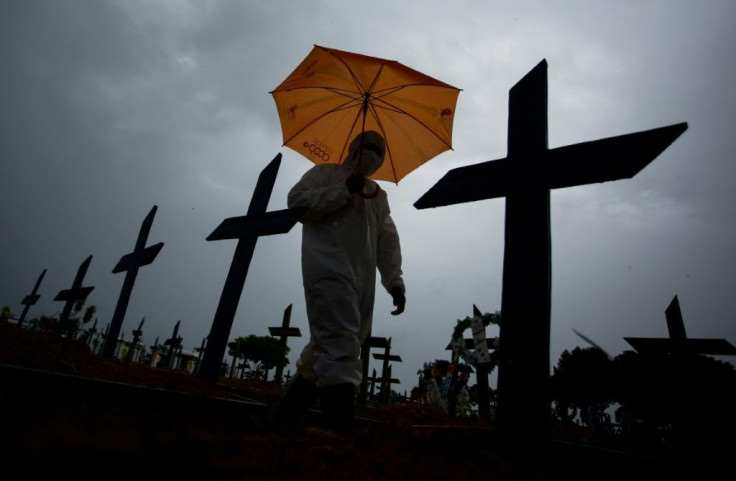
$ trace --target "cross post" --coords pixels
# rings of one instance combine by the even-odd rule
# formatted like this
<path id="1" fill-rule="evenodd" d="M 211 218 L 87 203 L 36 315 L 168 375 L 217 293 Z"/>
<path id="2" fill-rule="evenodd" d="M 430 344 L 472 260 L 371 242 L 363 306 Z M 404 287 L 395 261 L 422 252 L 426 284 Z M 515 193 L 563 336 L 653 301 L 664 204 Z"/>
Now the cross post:
<path id="1" fill-rule="evenodd" d="M 228 275 L 226 279 L 210 332 L 198 376 L 212 384 L 216 383 L 227 346 L 227 342 L 254 250 L 259 236 L 287 233 L 305 213 L 307 208 L 296 208 L 270 212 L 266 211 L 281 161 L 281 154 L 278 154 L 260 174 L 246 216 L 237 217 L 226 219 L 208 236 L 207 240 L 238 239 L 238 241 Z"/>
<path id="2" fill-rule="evenodd" d="M 452 169 L 413 205 L 418 209 L 503 197 L 506 201 L 499 356 L 497 427 L 505 445 L 512 451 L 541 454 L 549 437 L 551 400 L 548 385 L 550 373 L 551 249 L 550 220 L 550 189 L 632 178 L 662 152 L 688 128 L 686 123 L 548 150 L 547 141 L 547 62 L 543 60 L 510 89 L 509 100 L 507 158 Z"/>
<path id="3" fill-rule="evenodd" d="M 139 268 L 152 263 L 162 248 L 164 244 L 160 243 L 147 247 L 145 246 L 157 208 L 155 204 L 142 223 L 133 252 L 122 257 L 111 273 L 127 272 L 126 274 L 116 306 L 110 326 L 109 334 L 106 338 L 101 357 L 106 358 L 113 357 L 129 301 Z"/>

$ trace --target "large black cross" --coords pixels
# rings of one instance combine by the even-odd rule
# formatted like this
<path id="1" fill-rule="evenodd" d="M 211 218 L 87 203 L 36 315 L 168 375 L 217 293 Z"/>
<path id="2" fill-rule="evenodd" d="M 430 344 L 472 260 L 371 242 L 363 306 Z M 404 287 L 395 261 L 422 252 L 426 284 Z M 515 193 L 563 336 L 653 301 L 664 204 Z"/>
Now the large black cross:
<path id="1" fill-rule="evenodd" d="M 82 287 L 82 283 L 92 259 L 91 254 L 79 267 L 71 288 L 60 291 L 53 301 L 65 301 L 65 305 L 59 318 L 57 329 L 61 334 L 65 333 L 69 326 L 69 317 L 74 304 L 77 300 L 85 300 L 95 287 Z"/>
<path id="2" fill-rule="evenodd" d="M 157 208 L 155 204 L 142 223 L 133 252 L 126 255 L 121 258 L 111 273 L 127 272 L 112 319 L 109 332 L 106 338 L 101 357 L 106 358 L 113 357 L 133 287 L 139 268 L 152 263 L 162 248 L 164 244 L 160 243 L 147 247 L 145 246 Z"/>
<path id="3" fill-rule="evenodd" d="M 19 318 L 17 323 L 18 327 L 22 327 L 29 309 L 31 305 L 33 305 L 38 301 L 40 297 L 37 293 L 38 290 L 46 272 L 46 269 L 44 269 L 37 280 L 32 291 L 29 295 L 25 296 L 21 303 L 24 307 L 22 312 Z"/>
<path id="4" fill-rule="evenodd" d="M 271 212 L 266 211 L 281 161 L 281 154 L 278 154 L 260 174 L 246 215 L 226 219 L 208 236 L 206 240 L 239 239 L 215 315 L 198 375 L 211 384 L 215 384 L 220 370 L 227 346 L 227 342 L 258 237 L 261 236 L 288 233 L 308 209 L 300 208 L 287 209 Z"/>
<path id="5" fill-rule="evenodd" d="M 653 338 L 623 337 L 639 353 L 645 355 L 658 355 L 673 354 L 678 356 L 696 354 L 721 355 L 736 355 L 736 348 L 725 339 L 706 339 L 702 338 L 696 339 L 687 338 L 682 315 L 677 295 L 675 295 L 665 312 L 668 330 L 670 338 Z"/>
<path id="6" fill-rule="evenodd" d="M 301 337 L 301 332 L 299 328 L 290 327 L 290 320 L 292 309 L 292 303 L 285 310 L 283 315 L 282 324 L 280 327 L 269 327 L 269 332 L 272 336 L 279 337 L 279 342 L 282 352 L 286 352 L 288 337 Z M 282 381 L 284 365 L 280 363 L 276 368 L 276 374 L 275 372 L 274 382 L 279 383 Z"/>
<path id="7" fill-rule="evenodd" d="M 544 59 L 510 90 L 509 103 L 507 157 L 451 170 L 413 205 L 420 209 L 501 197 L 506 197 L 503 277 L 499 356 L 497 425 L 501 436 L 512 449 L 523 444 L 541 445 L 549 436 L 550 418 L 550 397 L 548 386 L 550 371 L 551 247 L 550 222 L 550 190 L 559 188 L 631 178 L 644 168 L 688 128 L 686 123 L 552 149 L 547 146 L 547 63 Z"/>

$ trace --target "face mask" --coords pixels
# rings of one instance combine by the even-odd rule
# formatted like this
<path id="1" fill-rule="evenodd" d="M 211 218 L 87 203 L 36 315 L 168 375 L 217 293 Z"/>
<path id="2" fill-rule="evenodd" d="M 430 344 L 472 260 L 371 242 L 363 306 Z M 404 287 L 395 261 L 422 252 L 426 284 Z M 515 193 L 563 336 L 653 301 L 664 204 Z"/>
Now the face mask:
<path id="1" fill-rule="evenodd" d="M 351 143 L 347 160 L 352 168 L 354 172 L 360 172 L 367 176 L 369 176 L 377 171 L 383 163 L 384 157 L 383 152 L 385 148 L 383 137 L 375 131 L 366 131 L 363 136 L 356 136 Z M 358 149 L 361 145 L 362 141 L 362 147 L 359 153 Z"/>
<path id="2" fill-rule="evenodd" d="M 367 176 L 369 176 L 377 171 L 383 163 L 383 158 L 374 150 L 368 147 L 364 147 L 359 154 L 357 151 L 351 158 L 350 161 L 351 166 L 355 172 L 360 172 Z"/>

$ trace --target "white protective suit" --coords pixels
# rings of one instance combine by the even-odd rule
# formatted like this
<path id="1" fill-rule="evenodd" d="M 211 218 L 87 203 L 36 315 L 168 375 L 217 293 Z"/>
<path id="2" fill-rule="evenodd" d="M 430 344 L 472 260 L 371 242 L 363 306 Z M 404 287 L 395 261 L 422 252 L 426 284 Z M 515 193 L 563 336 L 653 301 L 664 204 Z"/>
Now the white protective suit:
<path id="1" fill-rule="evenodd" d="M 389 293 L 393 287 L 405 291 L 401 267 L 402 260 L 398 232 L 391 217 L 386 193 L 381 189 L 375 198 L 366 198 L 349 192 L 345 181 L 354 172 L 361 171 L 366 177 L 377 170 L 383 162 L 384 142 L 379 134 L 369 131 L 364 134 L 363 145 L 371 144 L 380 146 L 380 154 L 363 147 L 360 157 L 360 168 L 357 164 L 360 135 L 351 143 L 347 159 L 341 164 L 319 164 L 309 169 L 288 194 L 288 207 L 309 206 L 308 210 L 300 220 L 303 224 L 302 243 L 302 270 L 307 312 L 310 329 L 310 340 L 303 350 L 297 362 L 298 372 L 319 387 L 345 383 L 359 385 L 362 377 L 361 345 L 371 332 L 377 268 L 381 275 L 381 283 Z M 374 181 L 367 180 L 363 192 L 372 193 L 379 187 Z"/>

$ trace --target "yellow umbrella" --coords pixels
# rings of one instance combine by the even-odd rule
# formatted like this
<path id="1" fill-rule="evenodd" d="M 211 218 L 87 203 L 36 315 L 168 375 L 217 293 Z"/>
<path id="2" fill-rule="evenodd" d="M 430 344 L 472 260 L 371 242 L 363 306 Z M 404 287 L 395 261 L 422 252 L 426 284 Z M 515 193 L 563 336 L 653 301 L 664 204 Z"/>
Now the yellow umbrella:
<path id="1" fill-rule="evenodd" d="M 362 132 L 372 130 L 382 133 L 386 144 L 386 153 L 383 165 L 369 178 L 397 183 L 409 173 L 437 155 L 452 148 L 452 128 L 459 89 L 393 61 L 322 47 L 316 45 L 295 70 L 272 93 L 280 118 L 284 144 L 315 163 L 341 163 L 345 158 L 350 142 Z"/>

